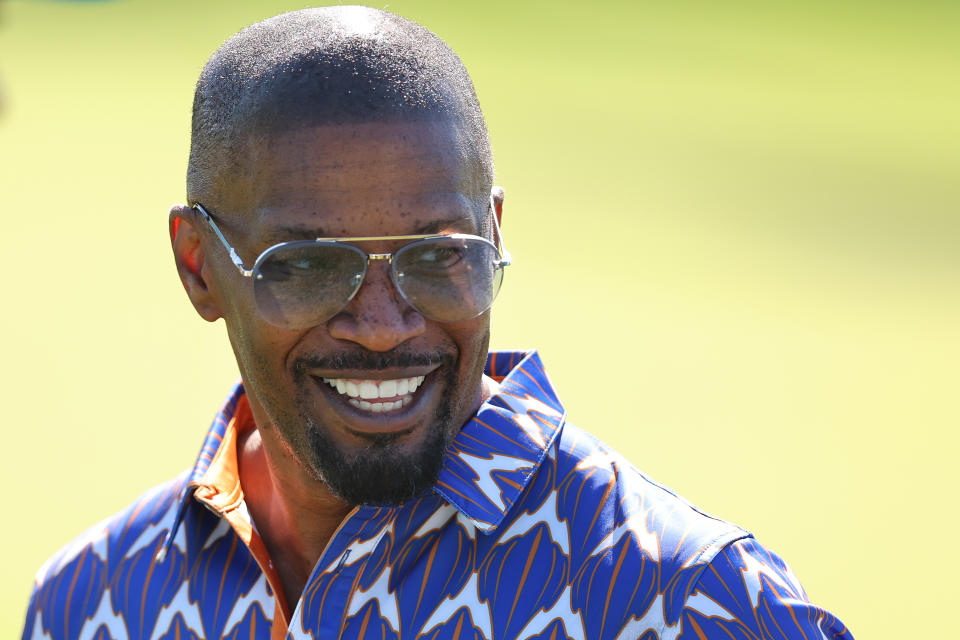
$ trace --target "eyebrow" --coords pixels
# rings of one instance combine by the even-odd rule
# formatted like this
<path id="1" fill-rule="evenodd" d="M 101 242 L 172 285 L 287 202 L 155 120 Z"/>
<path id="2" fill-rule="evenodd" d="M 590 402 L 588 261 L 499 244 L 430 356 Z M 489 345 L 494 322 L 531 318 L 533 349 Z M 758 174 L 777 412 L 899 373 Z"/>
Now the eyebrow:
<path id="1" fill-rule="evenodd" d="M 445 229 L 462 229 L 467 228 L 469 233 L 475 233 L 476 229 L 474 224 L 472 218 L 462 217 L 457 217 L 444 220 L 428 222 L 418 226 L 415 230 L 416 234 L 427 234 L 438 233 Z M 463 223 L 470 221 L 468 225 Z"/>
<path id="2" fill-rule="evenodd" d="M 288 241 L 292 239 L 313 239 L 319 237 L 323 237 L 324 233 L 323 229 L 315 226 L 301 225 L 280 225 L 268 229 L 264 235 L 266 239 L 272 243 L 276 243 Z"/>
<path id="3" fill-rule="evenodd" d="M 292 239 L 305 239 L 328 238 L 334 240 L 338 238 L 327 236 L 321 227 L 306 225 L 280 225 L 267 230 L 264 235 L 266 240 L 272 244 L 288 241 Z M 416 227 L 410 235 L 418 235 L 437 234 L 446 229 L 467 229 L 466 233 L 476 233 L 471 218 L 461 217 L 442 220 L 426 222 Z"/>

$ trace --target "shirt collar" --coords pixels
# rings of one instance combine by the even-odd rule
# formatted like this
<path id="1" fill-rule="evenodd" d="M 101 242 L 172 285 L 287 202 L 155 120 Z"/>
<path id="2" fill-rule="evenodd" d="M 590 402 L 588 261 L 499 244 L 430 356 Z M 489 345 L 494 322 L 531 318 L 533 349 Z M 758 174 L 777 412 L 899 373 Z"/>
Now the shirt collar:
<path id="1" fill-rule="evenodd" d="M 490 352 L 484 373 L 501 383 L 498 392 L 482 405 L 475 416 L 463 428 L 448 449 L 435 490 L 483 531 L 491 531 L 497 527 L 523 492 L 559 433 L 565 418 L 565 412 L 552 386 L 536 351 Z"/>
<path id="2" fill-rule="evenodd" d="M 484 373 L 500 383 L 499 390 L 482 405 L 475 416 L 464 426 L 447 451 L 435 491 L 473 522 L 480 530 L 490 531 L 496 528 L 522 493 L 541 463 L 559 432 L 565 419 L 565 412 L 535 350 L 489 352 Z M 221 446 L 236 441 L 225 436 L 244 395 L 242 382 L 236 385 L 216 416 L 205 438 L 199 455 L 181 492 L 178 516 L 168 535 L 167 542 L 172 543 L 194 489 L 202 482 Z"/>

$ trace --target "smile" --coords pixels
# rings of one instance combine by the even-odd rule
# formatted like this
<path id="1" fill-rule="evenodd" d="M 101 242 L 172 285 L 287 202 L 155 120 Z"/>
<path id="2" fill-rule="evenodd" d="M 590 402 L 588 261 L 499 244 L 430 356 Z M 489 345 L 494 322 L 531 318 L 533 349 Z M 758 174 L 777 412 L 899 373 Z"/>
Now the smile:
<path id="1" fill-rule="evenodd" d="M 381 413 L 396 410 L 409 405 L 413 400 L 414 394 L 424 381 L 425 375 L 413 377 L 385 380 L 322 378 L 325 383 L 342 395 L 348 397 L 347 402 L 352 406 L 358 409 L 375 413 Z"/>

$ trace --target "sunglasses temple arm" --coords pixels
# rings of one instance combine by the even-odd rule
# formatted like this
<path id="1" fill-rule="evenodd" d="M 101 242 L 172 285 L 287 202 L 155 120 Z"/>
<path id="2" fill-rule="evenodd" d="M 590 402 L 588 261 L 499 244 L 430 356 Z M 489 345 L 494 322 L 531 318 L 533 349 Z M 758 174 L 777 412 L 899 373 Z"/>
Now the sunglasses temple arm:
<path id="1" fill-rule="evenodd" d="M 252 270 L 248 270 L 234 248 L 229 243 L 216 224 L 211 216 L 200 203 L 193 205 L 193 209 L 199 212 L 210 227 L 228 252 L 230 258 L 233 263 L 239 270 L 244 277 L 252 277 Z"/>
<path id="2" fill-rule="evenodd" d="M 500 264 L 503 266 L 510 266 L 512 259 L 512 255 L 507 249 L 504 244 L 502 232 L 500 228 L 498 216 L 496 210 L 495 203 L 491 195 L 490 202 L 493 215 L 493 221 L 501 256 Z"/>

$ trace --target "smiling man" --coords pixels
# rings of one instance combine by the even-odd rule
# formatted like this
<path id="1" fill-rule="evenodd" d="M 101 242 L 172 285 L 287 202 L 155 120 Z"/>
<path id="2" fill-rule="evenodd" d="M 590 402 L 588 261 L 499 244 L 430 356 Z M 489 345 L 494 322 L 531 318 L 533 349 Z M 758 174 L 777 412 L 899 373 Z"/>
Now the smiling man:
<path id="1" fill-rule="evenodd" d="M 84 534 L 40 570 L 27 614 L 24 638 L 635 638 L 852 638 L 838 619 L 810 603 L 788 567 L 744 530 L 704 514 L 641 474 L 608 448 L 571 424 L 535 352 L 487 353 L 491 308 L 510 258 L 499 229 L 505 193 L 494 185 L 488 137 L 470 79 L 457 56 L 436 35 L 395 15 L 358 6 L 297 11 L 256 24 L 237 34 L 212 56 L 196 85 L 187 200 L 170 211 L 170 232 L 177 270 L 192 305 L 206 321 L 223 320 L 243 378 L 214 420 L 194 467 Z"/>

